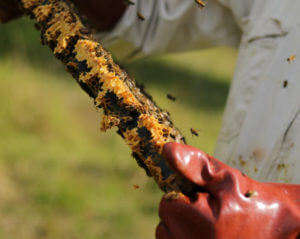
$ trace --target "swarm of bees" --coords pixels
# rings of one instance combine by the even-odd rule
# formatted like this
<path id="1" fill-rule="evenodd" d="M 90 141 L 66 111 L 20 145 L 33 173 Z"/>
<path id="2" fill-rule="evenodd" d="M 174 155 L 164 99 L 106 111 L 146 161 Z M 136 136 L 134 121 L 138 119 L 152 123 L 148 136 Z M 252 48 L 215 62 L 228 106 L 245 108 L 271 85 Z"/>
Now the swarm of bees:
<path id="1" fill-rule="evenodd" d="M 195 0 L 196 4 L 201 8 L 204 8 L 206 5 L 206 3 L 201 0 Z"/>
<path id="2" fill-rule="evenodd" d="M 287 60 L 290 64 L 292 62 L 296 59 L 296 55 L 291 55 L 291 56 L 287 58 Z"/>

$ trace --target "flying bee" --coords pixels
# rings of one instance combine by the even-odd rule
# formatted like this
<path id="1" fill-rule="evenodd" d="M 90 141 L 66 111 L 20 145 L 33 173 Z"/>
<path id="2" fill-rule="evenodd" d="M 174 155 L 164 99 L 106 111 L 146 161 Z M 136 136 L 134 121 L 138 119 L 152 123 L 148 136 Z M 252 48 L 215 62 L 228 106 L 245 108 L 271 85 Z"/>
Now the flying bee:
<path id="1" fill-rule="evenodd" d="M 167 97 L 169 100 L 176 101 L 176 97 L 172 96 L 174 95 L 168 94 L 167 93 Z"/>
<path id="2" fill-rule="evenodd" d="M 134 184 L 133 187 L 135 189 L 139 189 L 141 187 L 137 184 Z"/>
<path id="3" fill-rule="evenodd" d="M 124 3 L 129 6 L 130 5 L 135 5 L 135 3 L 130 0 L 124 0 Z"/>
<path id="4" fill-rule="evenodd" d="M 291 56 L 287 58 L 287 60 L 290 64 L 292 62 L 296 59 L 296 55 L 291 55 Z"/>
<path id="5" fill-rule="evenodd" d="M 138 19 L 142 21 L 145 21 L 145 17 L 139 12 L 137 14 Z"/>
<path id="6" fill-rule="evenodd" d="M 288 85 L 288 81 L 286 80 L 284 80 L 283 85 L 283 86 L 285 89 Z"/>
<path id="7" fill-rule="evenodd" d="M 202 130 L 198 130 L 196 129 L 190 128 L 190 130 L 191 134 L 197 136 L 198 138 L 199 134 L 198 133 Z"/>
<path id="8" fill-rule="evenodd" d="M 195 1 L 200 8 L 204 8 L 206 4 L 204 4 L 206 3 L 201 0 L 195 0 Z"/>

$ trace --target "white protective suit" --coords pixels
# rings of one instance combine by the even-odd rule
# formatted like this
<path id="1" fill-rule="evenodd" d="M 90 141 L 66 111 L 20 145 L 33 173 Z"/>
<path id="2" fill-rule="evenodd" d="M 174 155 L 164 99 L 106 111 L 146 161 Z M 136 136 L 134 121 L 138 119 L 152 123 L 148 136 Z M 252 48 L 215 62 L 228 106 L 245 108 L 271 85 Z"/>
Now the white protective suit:
<path id="1" fill-rule="evenodd" d="M 210 0 L 205 8 L 201 10 L 193 0 L 133 0 L 136 4 L 128 8 L 122 18 L 113 31 L 106 36 L 104 40 L 110 41 L 116 38 L 122 38 L 132 43 L 136 48 L 147 54 L 188 50 L 210 45 L 229 45 L 239 47 L 239 53 L 236 69 L 231 87 L 221 130 L 215 152 L 215 156 L 231 166 L 236 167 L 255 179 L 263 181 L 283 182 L 300 184 L 300 0 Z M 142 13 L 146 20 L 141 22 L 137 17 L 137 12 Z M 286 59 L 292 55 L 296 55 L 296 59 L 289 63 Z"/>

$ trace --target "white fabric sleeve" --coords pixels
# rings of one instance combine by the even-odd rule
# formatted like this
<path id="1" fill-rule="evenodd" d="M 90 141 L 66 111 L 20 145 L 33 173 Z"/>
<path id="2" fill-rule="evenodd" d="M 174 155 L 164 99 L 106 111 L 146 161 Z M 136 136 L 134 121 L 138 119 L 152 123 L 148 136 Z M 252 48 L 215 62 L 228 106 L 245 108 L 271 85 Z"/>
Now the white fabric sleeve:
<path id="1" fill-rule="evenodd" d="M 223 121 L 223 125 L 218 140 L 215 156 L 232 166 L 236 167 L 253 178 L 263 181 L 282 182 L 300 184 L 300 79 L 300 46 L 299 42 L 300 36 L 300 20 L 299 16 L 300 8 L 300 2 L 293 2 L 293 8 L 290 1 L 268 0 L 257 0 L 252 11 L 242 39 L 236 70 L 228 99 Z M 296 54 L 296 59 L 289 63 L 286 58 Z"/>
<path id="2" fill-rule="evenodd" d="M 230 10 L 220 4 L 215 0 L 210 0 L 206 7 L 202 9 L 198 7 L 194 0 L 142 0 L 134 1 L 136 5 L 129 6 L 121 20 L 113 30 L 100 40 L 106 44 L 116 39 L 124 39 L 133 44 L 135 48 L 146 54 L 150 54 L 166 52 L 174 52 L 215 45 L 220 45 L 237 46 L 240 40 L 241 32 Z M 145 17 L 145 21 L 138 20 L 137 13 L 140 13 Z"/>

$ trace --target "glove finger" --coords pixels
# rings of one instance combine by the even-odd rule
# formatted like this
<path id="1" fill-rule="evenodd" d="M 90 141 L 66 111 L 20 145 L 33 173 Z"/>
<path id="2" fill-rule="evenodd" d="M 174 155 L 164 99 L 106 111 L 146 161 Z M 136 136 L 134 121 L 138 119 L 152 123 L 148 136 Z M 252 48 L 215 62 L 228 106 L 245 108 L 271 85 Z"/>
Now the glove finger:
<path id="1" fill-rule="evenodd" d="M 202 151 L 198 149 L 191 146 L 182 144 L 174 143 L 168 143 L 164 146 L 163 153 L 165 158 L 170 166 L 174 170 L 180 175 L 192 182 L 200 186 L 206 186 L 210 185 L 214 181 L 219 181 L 218 178 L 222 177 L 225 171 L 233 170 L 218 160 L 208 155 Z"/>

